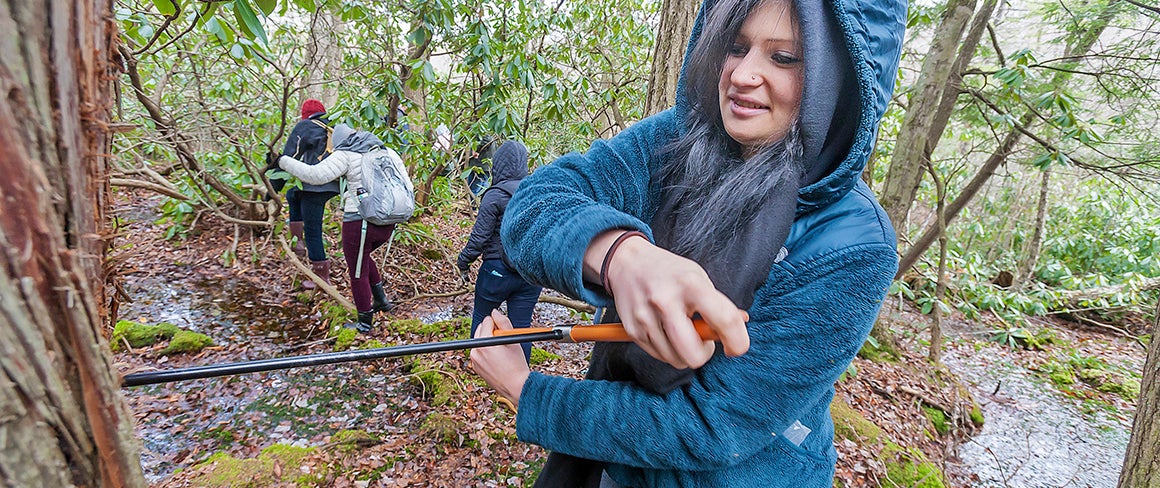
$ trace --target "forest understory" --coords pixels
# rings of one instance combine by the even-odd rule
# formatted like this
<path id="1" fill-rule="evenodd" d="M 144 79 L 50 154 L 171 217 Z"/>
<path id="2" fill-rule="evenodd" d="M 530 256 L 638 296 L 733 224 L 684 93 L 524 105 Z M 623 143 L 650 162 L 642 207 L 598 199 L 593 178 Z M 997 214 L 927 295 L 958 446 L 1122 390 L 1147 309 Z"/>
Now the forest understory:
<path id="1" fill-rule="evenodd" d="M 392 359 L 154 385 L 124 390 L 136 419 L 147 479 L 155 487 L 214 486 L 426 486 L 431 487 L 530 486 L 547 452 L 516 440 L 513 409 L 471 372 L 464 350 Z M 466 338 L 473 297 L 459 283 L 453 260 L 470 232 L 471 215 L 466 207 L 446 217 L 427 216 L 377 258 L 397 307 L 369 335 L 334 337 L 330 324 L 345 319 L 322 293 L 298 290 L 302 278 L 271 236 L 256 235 L 206 214 L 183 240 L 166 240 L 152 210 L 160 198 L 142 191 L 119 191 L 114 205 L 120 236 L 113 253 L 118 293 L 117 319 L 147 324 L 166 322 L 209 336 L 214 344 L 195 353 L 162 354 L 166 341 L 143 347 L 119 346 L 115 358 L 119 372 L 126 373 L 332 351 L 339 347 L 374 347 Z M 926 359 L 929 317 L 891 296 L 879 318 L 888 321 L 900 339 L 902 357 L 892 361 L 858 358 L 836 389 L 837 486 L 1056 486 L 1023 484 L 1016 475 L 1036 457 L 1019 458 L 1020 446 L 1007 453 L 992 453 L 1006 481 L 982 480 L 978 470 L 960 456 L 961 448 L 989 425 L 986 418 L 972 418 L 991 404 L 1018 406 L 1007 384 L 965 375 L 951 366 L 933 367 Z M 944 320 L 948 358 L 978 358 L 1027 369 L 1051 385 L 1051 367 L 1063 356 L 1098 356 L 1126 371 L 1140 371 L 1144 349 L 1121 334 L 1058 320 L 1038 321 L 1054 338 L 1039 349 L 999 345 L 992 339 L 996 324 L 972 322 L 953 314 Z M 1080 409 L 1127 434 L 1135 403 L 1121 394 L 1080 383 L 1057 390 Z M 539 343 L 533 356 L 534 370 L 579 378 L 584 373 L 590 345 Z M 582 323 L 587 317 L 560 305 L 540 303 L 532 325 Z M 328 240 L 334 284 L 347 296 L 345 272 L 335 237 Z M 337 216 L 331 211 L 330 236 L 336 236 Z M 933 410 L 944 412 L 945 420 L 932 420 Z"/>

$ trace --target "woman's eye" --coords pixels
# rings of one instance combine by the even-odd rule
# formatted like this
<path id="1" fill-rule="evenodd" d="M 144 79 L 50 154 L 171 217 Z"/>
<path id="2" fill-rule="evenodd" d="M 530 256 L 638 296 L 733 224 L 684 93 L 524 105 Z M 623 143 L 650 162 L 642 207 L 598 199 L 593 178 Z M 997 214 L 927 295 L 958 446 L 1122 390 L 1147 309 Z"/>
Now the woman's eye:
<path id="1" fill-rule="evenodd" d="M 746 46 L 738 44 L 731 44 L 728 50 L 728 55 L 733 56 L 745 56 L 749 50 Z"/>
<path id="2" fill-rule="evenodd" d="M 775 63 L 786 65 L 790 65 L 800 63 L 801 59 L 790 53 L 786 52 L 777 52 L 773 54 L 772 59 Z"/>

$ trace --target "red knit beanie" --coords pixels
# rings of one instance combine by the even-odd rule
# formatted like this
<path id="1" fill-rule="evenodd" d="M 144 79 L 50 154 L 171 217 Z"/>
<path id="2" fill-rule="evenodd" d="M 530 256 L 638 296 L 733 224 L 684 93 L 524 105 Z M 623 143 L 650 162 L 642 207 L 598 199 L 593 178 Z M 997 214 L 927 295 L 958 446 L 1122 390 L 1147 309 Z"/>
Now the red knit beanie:
<path id="1" fill-rule="evenodd" d="M 303 120 L 317 113 L 321 113 L 326 111 L 322 103 L 316 99 L 308 99 L 303 102 L 301 109 L 301 116 Z"/>

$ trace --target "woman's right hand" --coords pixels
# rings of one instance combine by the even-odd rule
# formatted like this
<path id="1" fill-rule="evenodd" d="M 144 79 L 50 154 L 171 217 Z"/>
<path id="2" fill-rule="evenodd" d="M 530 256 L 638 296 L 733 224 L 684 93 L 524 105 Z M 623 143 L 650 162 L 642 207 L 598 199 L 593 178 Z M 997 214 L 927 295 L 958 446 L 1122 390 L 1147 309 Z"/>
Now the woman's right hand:
<path id="1" fill-rule="evenodd" d="M 678 368 L 698 368 L 709 360 L 715 349 L 714 342 L 701 340 L 689 318 L 698 313 L 717 334 L 727 355 L 738 356 L 748 351 L 749 339 L 745 324 L 749 316 L 715 287 L 702 267 L 695 262 L 654 245 L 645 238 L 633 236 L 626 239 L 616 248 L 607 267 L 606 279 L 615 303 L 617 312 L 627 332 L 640 347 L 654 357 Z M 598 235 L 589 245 L 584 261 L 587 276 L 598 276 L 608 249 L 624 230 L 611 230 Z"/>

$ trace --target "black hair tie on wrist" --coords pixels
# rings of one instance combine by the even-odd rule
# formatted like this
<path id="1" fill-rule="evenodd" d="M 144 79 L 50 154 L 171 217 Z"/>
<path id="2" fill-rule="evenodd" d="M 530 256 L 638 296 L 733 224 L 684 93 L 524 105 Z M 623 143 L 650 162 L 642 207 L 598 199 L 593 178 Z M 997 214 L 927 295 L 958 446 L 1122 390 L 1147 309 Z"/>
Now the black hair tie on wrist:
<path id="1" fill-rule="evenodd" d="M 604 256 L 600 271 L 600 284 L 608 295 L 613 295 L 608 282 L 607 273 L 608 267 L 614 253 L 620 245 L 622 243 L 629 238 L 635 236 L 639 236 L 648 240 L 647 235 L 640 231 L 636 230 L 630 230 L 622 233 L 615 239 Z"/>

